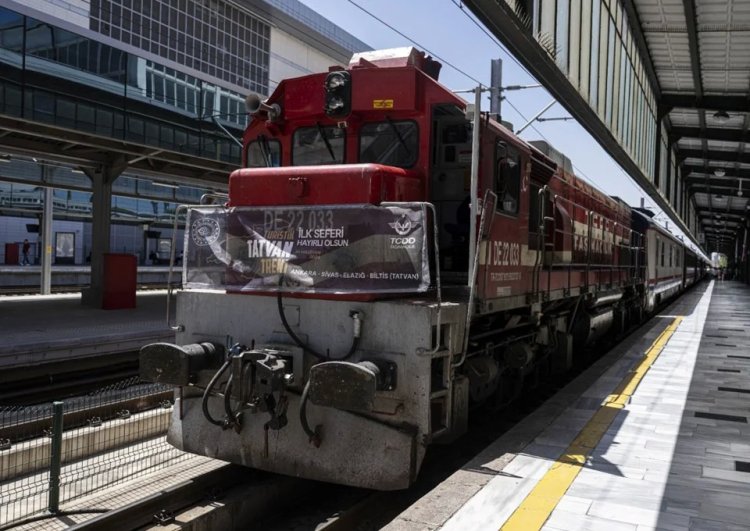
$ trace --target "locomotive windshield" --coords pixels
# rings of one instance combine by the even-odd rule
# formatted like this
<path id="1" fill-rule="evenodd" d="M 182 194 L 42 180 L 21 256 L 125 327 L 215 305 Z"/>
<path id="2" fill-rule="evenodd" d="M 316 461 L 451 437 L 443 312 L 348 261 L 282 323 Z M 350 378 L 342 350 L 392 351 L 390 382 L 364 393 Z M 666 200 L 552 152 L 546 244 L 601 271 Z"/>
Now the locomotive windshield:
<path id="1" fill-rule="evenodd" d="M 294 133 L 292 140 L 292 164 L 296 166 L 311 165 L 340 164 L 344 162 L 344 153 L 345 131 L 335 126 L 323 126 L 319 124 L 315 126 L 298 128 Z"/>
<path id="2" fill-rule="evenodd" d="M 397 122 L 389 121 L 364 124 L 360 131 L 360 143 L 359 160 L 363 163 L 375 163 L 405 168 L 413 166 L 417 162 L 418 146 L 418 128 L 416 122 L 410 121 L 401 121 Z"/>
<path id="3" fill-rule="evenodd" d="M 270 140 L 262 135 L 256 140 L 248 143 L 247 154 L 246 167 L 250 168 L 267 167 L 277 167 L 281 165 L 281 149 L 279 140 Z"/>

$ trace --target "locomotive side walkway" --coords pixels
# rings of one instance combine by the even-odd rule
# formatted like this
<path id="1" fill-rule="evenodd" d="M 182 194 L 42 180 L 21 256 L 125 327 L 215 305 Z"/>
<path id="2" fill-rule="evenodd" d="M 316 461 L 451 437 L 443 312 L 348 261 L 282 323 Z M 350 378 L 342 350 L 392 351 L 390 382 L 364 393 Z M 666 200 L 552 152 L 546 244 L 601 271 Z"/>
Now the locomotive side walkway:
<path id="1" fill-rule="evenodd" d="M 750 529 L 750 425 L 750 288 L 738 282 L 711 282 L 701 283 L 630 336 L 538 409 L 392 522 L 386 530 L 532 529 L 561 530 Z"/>

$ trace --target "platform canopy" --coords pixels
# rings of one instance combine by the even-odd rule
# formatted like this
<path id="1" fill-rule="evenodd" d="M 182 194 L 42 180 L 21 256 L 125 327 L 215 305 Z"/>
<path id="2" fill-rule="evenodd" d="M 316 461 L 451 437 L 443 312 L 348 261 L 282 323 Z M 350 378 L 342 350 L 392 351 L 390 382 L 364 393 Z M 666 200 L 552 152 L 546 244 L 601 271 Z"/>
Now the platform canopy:
<path id="1" fill-rule="evenodd" d="M 746 152 L 750 105 L 750 3 L 746 0 L 467 0 L 465 4 L 631 175 L 666 214 L 708 252 L 720 250 L 734 257 L 738 233 L 744 238 L 750 192 L 750 153 Z"/>

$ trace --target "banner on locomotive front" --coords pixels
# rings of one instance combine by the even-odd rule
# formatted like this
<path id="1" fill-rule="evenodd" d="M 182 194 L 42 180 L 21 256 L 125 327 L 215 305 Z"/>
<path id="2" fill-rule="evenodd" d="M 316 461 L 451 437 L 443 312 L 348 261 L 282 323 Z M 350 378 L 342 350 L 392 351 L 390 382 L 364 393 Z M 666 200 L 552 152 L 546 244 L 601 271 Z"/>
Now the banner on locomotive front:
<path id="1" fill-rule="evenodd" d="M 198 207 L 190 209 L 186 224 L 183 270 L 183 286 L 188 289 L 225 289 L 230 292 L 258 292 L 281 291 L 303 293 L 397 293 L 426 291 L 430 284 L 430 275 L 427 240 L 425 232 L 426 212 L 422 206 L 396 206 L 347 205 L 343 206 L 310 206 L 274 208 L 242 207 Z"/>

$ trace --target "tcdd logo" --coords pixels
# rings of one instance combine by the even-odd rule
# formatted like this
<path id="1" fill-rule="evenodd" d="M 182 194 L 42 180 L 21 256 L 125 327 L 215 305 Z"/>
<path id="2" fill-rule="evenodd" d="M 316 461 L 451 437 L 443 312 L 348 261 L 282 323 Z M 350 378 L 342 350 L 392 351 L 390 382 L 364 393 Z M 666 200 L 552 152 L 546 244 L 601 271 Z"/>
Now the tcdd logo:
<path id="1" fill-rule="evenodd" d="M 405 214 L 396 221 L 388 224 L 393 228 L 398 235 L 403 236 L 409 233 L 412 227 L 411 222 Z"/>

